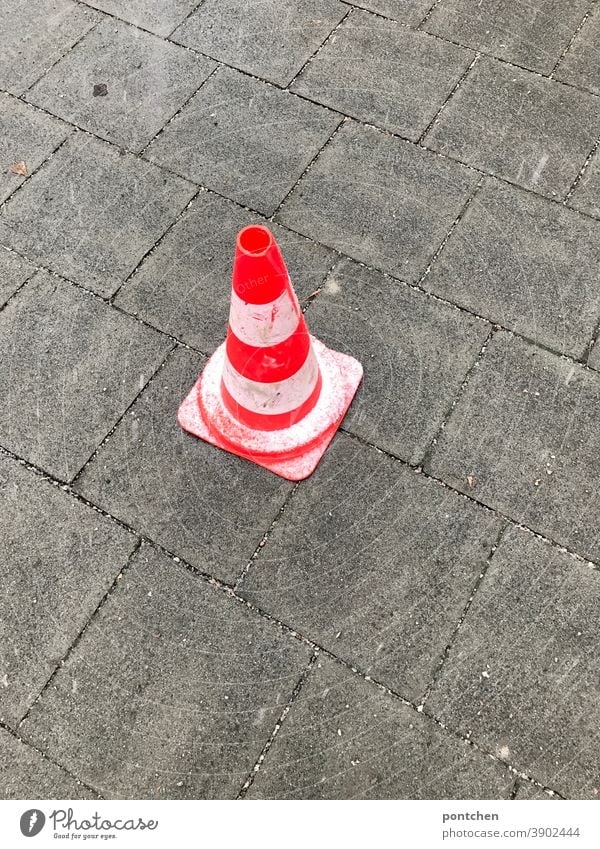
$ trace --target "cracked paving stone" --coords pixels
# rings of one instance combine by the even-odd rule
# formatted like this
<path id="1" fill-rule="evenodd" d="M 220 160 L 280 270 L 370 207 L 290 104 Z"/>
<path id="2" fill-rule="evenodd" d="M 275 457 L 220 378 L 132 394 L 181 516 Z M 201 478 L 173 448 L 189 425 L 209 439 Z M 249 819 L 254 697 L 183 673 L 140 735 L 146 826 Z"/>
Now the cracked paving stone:
<path id="1" fill-rule="evenodd" d="M 3 552 L 1 574 L 3 590 L 0 607 L 0 719 L 14 728 L 29 709 L 123 567 L 135 544 L 135 538 L 109 520 L 5 455 L 0 455 L 0 491 L 2 506 L 0 513 L 0 536 Z"/>
<path id="2" fill-rule="evenodd" d="M 583 357 L 593 336 L 600 314 L 600 225 L 547 200 L 487 178 L 421 285 L 427 290 L 555 350 L 579 358 Z"/>
<path id="3" fill-rule="evenodd" d="M 163 0 L 86 0 L 88 5 L 127 21 L 132 24 L 160 36 L 166 37 L 179 25 L 198 4 L 200 0 L 171 0 L 167 3 Z"/>
<path id="4" fill-rule="evenodd" d="M 291 483 L 250 462 L 216 448 L 186 433 L 179 427 L 176 416 L 179 405 L 200 374 L 206 360 L 198 355 L 179 348 L 140 397 L 77 481 L 76 488 L 89 499 L 201 570 L 233 583 L 251 557 L 292 487 Z"/>
<path id="5" fill-rule="evenodd" d="M 299 487 L 269 536 L 269 541 L 240 584 L 240 593 L 264 610 L 407 698 L 418 699 L 429 683 L 501 526 L 498 518 L 373 448 L 364 446 L 346 434 L 338 434 L 313 476 Z"/>
<path id="6" fill-rule="evenodd" d="M 428 707 L 438 718 L 506 760 L 535 779 L 571 798 L 597 798 L 600 792 L 600 739 L 598 733 L 600 709 L 596 691 L 600 673 L 597 648 L 600 637 L 600 573 L 524 530 L 511 528 L 499 545 L 433 689 Z"/>
<path id="7" fill-rule="evenodd" d="M 206 54 L 224 63 L 283 86 L 287 85 L 318 48 L 348 11 L 348 7 L 337 0 L 278 0 L 277 4 L 269 0 L 255 0 L 245 14 L 241 14 L 238 0 L 206 0 L 173 34 L 173 40 Z"/>
<path id="8" fill-rule="evenodd" d="M 40 272 L 14 296 L 0 315 L 0 395 L 8 401 L 0 407 L 0 444 L 62 480 L 71 480 L 136 396 L 167 354 L 172 343 L 157 332 L 114 310 L 97 298 L 45 272 Z"/>
<path id="9" fill-rule="evenodd" d="M 0 246 L 0 309 L 8 300 L 35 272 L 35 267 L 18 255 Z"/>
<path id="10" fill-rule="evenodd" d="M 357 11 L 350 16 L 302 73 L 293 85 L 292 90 L 356 118 L 378 125 L 413 140 L 417 141 L 474 57 L 473 53 L 420 32 L 415 32 L 395 22 L 378 18 L 366 12 Z"/>
<path id="11" fill-rule="evenodd" d="M 533 71 L 546 74 L 551 72 L 589 6 L 588 0 L 575 0 L 566 5 L 562 0 L 489 0 L 483 3 L 472 0 L 444 0 L 436 6 L 423 28 L 439 36 L 472 48 L 486 52 L 517 65 L 521 65 Z"/>
<path id="12" fill-rule="evenodd" d="M 482 57 L 449 102 L 424 142 L 425 146 L 541 194 L 552 197 L 565 197 L 600 134 L 600 111 L 595 97 L 520 69 L 500 63 L 488 57 Z"/>
<path id="13" fill-rule="evenodd" d="M 440 245 L 477 182 L 478 175 L 459 164 L 444 159 L 374 128 L 358 125 L 349 120 L 339 131 L 323 151 L 278 212 L 277 219 L 294 229 L 367 264 L 389 272 L 411 282 L 417 280 Z"/>
<path id="14" fill-rule="evenodd" d="M 11 166 L 24 162 L 26 166 L 27 174 L 31 174 L 57 147 L 72 132 L 71 128 L 54 118 L 41 113 L 17 99 L 0 92 L 0 203 L 7 199 L 24 181 L 27 177 L 11 171 Z"/>
<path id="15" fill-rule="evenodd" d="M 596 8 L 592 7 L 589 16 L 558 67 L 554 75 L 557 79 L 588 89 L 596 94 L 600 94 L 600 68 L 598 62 L 598 56 L 600 49 L 600 15 Z"/>
<path id="16" fill-rule="evenodd" d="M 489 325 L 406 286 L 348 260 L 340 263 L 326 281 L 320 294 L 306 314 L 310 331 L 335 350 L 342 350 L 360 360 L 364 368 L 364 379 L 344 423 L 344 428 L 412 463 L 420 462 L 455 397 L 468 370 L 473 364 L 489 331 Z"/>
<path id="17" fill-rule="evenodd" d="M 593 216 L 600 218 L 600 156 L 596 152 L 588 165 L 568 202 L 570 206 L 578 210 Z"/>
<path id="18" fill-rule="evenodd" d="M 14 737 L 4 729 L 0 729 L 0 797 L 4 800 L 43 799 L 94 799 L 98 798 L 62 769 L 46 759 L 37 751 Z"/>
<path id="19" fill-rule="evenodd" d="M 415 26 L 421 22 L 433 4 L 434 0 L 355 0 L 347 0 L 348 4 L 363 9 L 388 17 L 399 22 Z"/>
<path id="20" fill-rule="evenodd" d="M 473 372 L 425 467 L 448 483 L 517 521 L 591 559 L 600 559 L 600 500 L 597 483 L 600 472 L 600 436 L 598 413 L 600 401 L 600 375 L 501 331 L 491 341 L 481 362 Z"/>
<path id="21" fill-rule="evenodd" d="M 138 152 L 146 145 L 197 89 L 216 66 L 214 62 L 119 21 L 107 19 L 93 29 L 27 93 L 27 100 L 113 143 Z M 94 97 L 94 85 L 106 84 L 107 96 Z"/>
<path id="22" fill-rule="evenodd" d="M 82 133 L 75 133 L 5 206 L 0 215 L 0 241 L 104 296 L 110 296 L 135 268 L 190 200 L 196 189 L 191 184 L 129 154 L 123 154 L 104 142 Z"/>
<path id="23" fill-rule="evenodd" d="M 250 788 L 247 798 L 260 799 L 507 799 L 514 779 L 507 768 L 440 728 L 434 722 L 330 659 L 322 658 L 303 685 Z"/>
<path id="24" fill-rule="evenodd" d="M 46 70 L 72 47 L 101 18 L 96 12 L 71 0 L 2 0 L 0 7 L 0 31 L 2 35 L 2 51 L 0 55 L 0 87 L 17 95 L 21 94 L 39 78 Z"/>
<path id="25" fill-rule="evenodd" d="M 160 329 L 207 353 L 211 352 L 225 339 L 230 305 L 232 268 L 237 234 L 243 227 L 253 223 L 265 223 L 264 219 L 216 195 L 203 192 L 194 201 L 156 249 L 144 260 L 139 270 L 125 285 L 116 297 L 115 304 L 133 312 Z M 320 286 L 335 258 L 332 251 L 278 225 L 267 222 L 279 245 L 297 295 L 302 302 Z"/>
<path id="26" fill-rule="evenodd" d="M 108 798 L 234 798 L 250 773 L 292 693 L 309 658 L 311 649 L 218 589 L 146 546 L 134 559 L 41 700 L 20 728 L 24 739 L 30 739 Z"/>
<path id="27" fill-rule="evenodd" d="M 200 90 L 190 102 L 149 147 L 145 156 L 158 164 L 167 166 L 183 176 L 267 215 L 271 215 L 337 127 L 341 117 L 326 109 L 228 68 L 221 68 Z"/>

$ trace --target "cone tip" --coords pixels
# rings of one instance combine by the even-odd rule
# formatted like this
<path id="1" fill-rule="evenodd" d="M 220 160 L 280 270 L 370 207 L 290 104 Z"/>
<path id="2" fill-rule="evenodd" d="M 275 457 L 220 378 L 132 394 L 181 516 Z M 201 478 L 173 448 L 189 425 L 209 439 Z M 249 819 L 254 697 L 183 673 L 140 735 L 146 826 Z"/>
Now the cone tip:
<path id="1" fill-rule="evenodd" d="M 274 237 L 268 228 L 262 225 L 249 225 L 241 230 L 238 234 L 237 239 L 237 246 L 239 251 L 248 256 L 256 257 L 265 255 L 274 243 Z"/>

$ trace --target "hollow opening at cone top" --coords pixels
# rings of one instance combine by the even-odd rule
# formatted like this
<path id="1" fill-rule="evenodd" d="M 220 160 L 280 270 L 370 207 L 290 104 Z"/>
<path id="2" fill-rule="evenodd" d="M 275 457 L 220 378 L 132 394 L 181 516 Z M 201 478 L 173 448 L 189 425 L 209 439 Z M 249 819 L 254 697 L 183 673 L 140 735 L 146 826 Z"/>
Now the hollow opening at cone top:
<path id="1" fill-rule="evenodd" d="M 259 225 L 249 225 L 241 230 L 238 234 L 237 243 L 239 250 L 243 253 L 250 256 L 261 256 L 267 253 L 273 242 L 273 238 L 271 233 L 265 226 Z"/>

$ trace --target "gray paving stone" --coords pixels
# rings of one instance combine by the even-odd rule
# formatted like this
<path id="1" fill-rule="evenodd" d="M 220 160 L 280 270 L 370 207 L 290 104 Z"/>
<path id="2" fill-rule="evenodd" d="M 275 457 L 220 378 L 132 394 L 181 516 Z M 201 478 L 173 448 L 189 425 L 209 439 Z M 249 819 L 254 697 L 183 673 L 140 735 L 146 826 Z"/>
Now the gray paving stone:
<path id="1" fill-rule="evenodd" d="M 592 7 L 588 18 L 555 72 L 556 78 L 588 89 L 600 95 L 600 70 L 597 59 L 600 48 L 600 15 L 595 7 Z"/>
<path id="2" fill-rule="evenodd" d="M 600 218 L 600 157 L 596 153 L 589 163 L 582 177 L 569 201 L 569 205 L 579 210 L 596 217 Z"/>
<path id="3" fill-rule="evenodd" d="M 199 91 L 185 108 L 150 146 L 146 155 L 154 162 L 167 166 L 182 175 L 267 215 L 272 214 L 340 122 L 340 117 L 332 112 L 228 68 L 221 68 Z"/>
<path id="4" fill-rule="evenodd" d="M 588 359 L 588 365 L 596 370 L 600 370 L 600 345 L 596 339 L 596 341 L 593 346 Z"/>
<path id="5" fill-rule="evenodd" d="M 150 31 L 160 36 L 168 36 L 186 17 L 198 4 L 200 0 L 171 0 L 167 3 L 162 0 L 85 0 L 89 5 Z"/>
<path id="6" fill-rule="evenodd" d="M 192 185 L 128 154 L 123 154 L 101 141 L 76 132 L 52 158 L 34 175 L 17 195 L 8 201 L 0 216 L 0 241 L 106 297 L 115 291 L 183 209 L 195 191 Z"/>
<path id="7" fill-rule="evenodd" d="M 550 795 L 548 792 L 529 781 L 525 780 L 521 780 L 519 784 L 515 798 L 517 801 L 522 800 L 538 800 L 561 801 L 559 797 Z"/>
<path id="8" fill-rule="evenodd" d="M 4 0 L 0 5 L 0 30 L 3 38 L 0 59 L 0 87 L 15 94 L 21 94 L 31 85 L 81 37 L 101 18 L 96 12 L 70 0 Z"/>
<path id="9" fill-rule="evenodd" d="M 374 16 L 366 12 L 355 11 L 341 26 L 332 40 L 327 43 L 294 83 L 292 90 L 354 117 L 386 128 L 416 142 L 450 93 L 475 54 L 421 32 L 415 32 L 400 24 Z"/>
<path id="10" fill-rule="evenodd" d="M 0 799 L 5 800 L 40 799 L 93 799 L 97 798 L 64 771 L 46 759 L 34 749 L 14 737 L 4 729 L 0 729 Z"/>
<path id="11" fill-rule="evenodd" d="M 332 660 L 322 657 L 303 686 L 251 786 L 248 797 L 266 799 L 492 799 L 507 798 L 514 780 L 507 769 L 441 729 L 431 721 Z"/>
<path id="12" fill-rule="evenodd" d="M 430 291 L 560 352 L 581 358 L 587 349 L 600 315 L 600 225 L 558 205 L 489 178 L 477 195 L 423 282 L 423 286 Z"/>
<path id="13" fill-rule="evenodd" d="M 505 333 L 498 333 L 491 342 L 478 368 L 474 371 L 443 432 L 426 467 L 452 485 L 516 520 L 591 559 L 600 558 L 600 502 L 597 485 L 600 457 L 600 439 L 598 425 L 598 407 L 600 400 L 600 376 L 570 361 L 558 357 Z"/>
<path id="14" fill-rule="evenodd" d="M 29 101 L 50 111 L 107 140 L 136 152 L 143 148 L 196 90 L 216 66 L 214 62 L 119 21 L 107 19 L 97 26 L 26 94 Z M 107 84 L 107 95 L 94 97 L 94 85 Z"/>
<path id="15" fill-rule="evenodd" d="M 98 299 L 42 271 L 12 299 L 0 316 L 0 394 L 9 402 L 0 406 L 0 444 L 62 480 L 70 480 L 86 461 L 165 357 L 172 344 L 167 338 L 109 307 Z"/>
<path id="16" fill-rule="evenodd" d="M 364 379 L 344 423 L 346 429 L 412 463 L 420 462 L 455 397 L 468 370 L 474 362 L 489 331 L 489 325 L 380 274 L 363 268 L 349 260 L 341 263 L 327 280 L 322 291 L 306 315 L 310 330 L 332 348 L 350 353 L 364 363 Z"/>
<path id="17" fill-rule="evenodd" d="M 181 348 L 173 354 L 165 367 L 142 395 L 83 473 L 76 486 L 87 497 L 200 569 L 232 583 L 249 560 L 291 489 L 290 483 L 258 466 L 215 448 L 185 433 L 178 425 L 176 417 L 177 408 L 201 372 L 204 359 Z"/>
<path id="18" fill-rule="evenodd" d="M 541 194 L 565 197 L 600 133 L 600 111 L 594 96 L 483 56 L 449 102 L 424 143 L 429 147 Z"/>
<path id="19" fill-rule="evenodd" d="M 234 0 L 207 0 L 173 33 L 173 39 L 221 61 L 262 78 L 286 86 L 348 11 L 348 7 L 337 0 L 278 0 L 277 4 L 269 0 L 255 0 L 247 14 L 240 14 L 239 3 Z"/>
<path id="20" fill-rule="evenodd" d="M 72 130 L 67 125 L 28 106 L 16 99 L 4 93 L 0 93 L 0 203 L 4 201 L 25 181 L 25 177 L 11 171 L 11 166 L 25 161 L 28 174 L 35 170 L 58 146 Z"/>
<path id="21" fill-rule="evenodd" d="M 143 549 L 134 560 L 43 698 L 20 729 L 24 737 L 38 742 L 39 746 L 110 798 L 229 798 L 236 795 L 259 756 L 308 661 L 310 649 L 246 607 L 151 549 Z"/>
<path id="22" fill-rule="evenodd" d="M 472 0 L 443 0 L 434 10 L 424 26 L 426 30 L 464 45 L 487 52 L 518 65 L 546 74 L 552 70 L 590 5 L 588 0 L 576 0 L 567 6 L 560 0 L 495 0 L 483 3 Z"/>
<path id="23" fill-rule="evenodd" d="M 0 309 L 20 286 L 34 274 L 35 268 L 28 262 L 17 255 L 0 246 Z"/>
<path id="24" fill-rule="evenodd" d="M 126 531 L 5 455 L 0 455 L 0 488 L 3 506 L 0 515 L 0 536 L 3 552 L 1 571 L 3 590 L 0 606 L 0 718 L 14 728 L 40 693 L 46 682 L 98 605 L 133 549 L 135 541 Z"/>
<path id="25" fill-rule="evenodd" d="M 437 483 L 426 479 L 400 463 L 342 434 L 336 437 L 314 475 L 305 483 L 301 484 L 270 535 L 269 541 L 240 584 L 240 593 L 264 609 L 407 698 L 418 699 L 430 681 L 440 657 L 459 618 L 499 530 L 499 522 L 491 512 L 481 510 Z"/>
<path id="26" fill-rule="evenodd" d="M 477 174 L 456 163 L 445 160 L 406 142 L 375 129 L 347 122 L 320 155 L 277 214 L 278 220 L 326 245 L 336 248 L 354 258 L 410 281 L 418 279 L 432 255 L 440 245 L 477 182 Z"/>
<path id="27" fill-rule="evenodd" d="M 134 312 L 157 327 L 208 353 L 212 352 L 225 338 L 229 313 L 232 268 L 237 231 L 251 223 L 264 223 L 264 219 L 216 195 L 202 192 L 160 244 L 141 265 L 140 269 L 125 285 L 116 298 L 116 303 L 128 311 Z M 318 288 L 335 259 L 333 252 L 275 224 L 268 223 L 279 244 L 298 297 L 302 302 Z"/>
<path id="28" fill-rule="evenodd" d="M 432 692 L 429 708 L 443 721 L 467 734 L 545 785 L 571 797 L 596 798 L 600 790 L 600 736 L 598 732 L 600 709 L 596 691 L 600 672 L 597 650 L 600 628 L 598 609 L 600 602 L 600 572 L 515 527 L 508 532 L 498 548 Z"/>
<path id="29" fill-rule="evenodd" d="M 350 5 L 365 9 L 401 22 L 415 26 L 421 22 L 435 1 L 436 0 L 346 0 Z"/>

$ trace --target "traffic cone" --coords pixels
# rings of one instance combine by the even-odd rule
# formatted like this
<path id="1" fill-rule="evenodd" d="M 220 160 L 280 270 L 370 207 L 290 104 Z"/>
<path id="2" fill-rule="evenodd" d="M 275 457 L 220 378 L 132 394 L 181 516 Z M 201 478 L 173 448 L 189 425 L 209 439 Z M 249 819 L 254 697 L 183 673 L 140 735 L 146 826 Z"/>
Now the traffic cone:
<path id="1" fill-rule="evenodd" d="M 178 421 L 183 429 L 216 446 L 252 461 L 289 480 L 302 480 L 313 472 L 342 420 L 360 383 L 363 372 L 361 364 L 352 357 L 329 349 L 309 333 L 285 265 L 273 235 L 265 226 L 253 225 L 242 229 L 237 238 L 227 339 L 212 355 L 198 380 L 179 408 Z"/>

